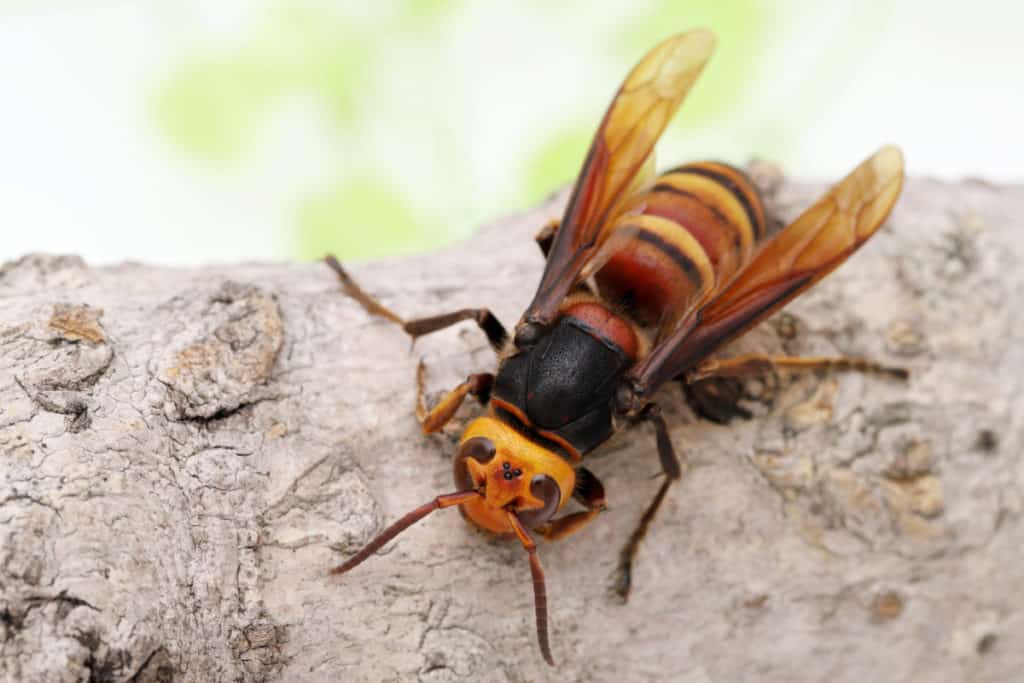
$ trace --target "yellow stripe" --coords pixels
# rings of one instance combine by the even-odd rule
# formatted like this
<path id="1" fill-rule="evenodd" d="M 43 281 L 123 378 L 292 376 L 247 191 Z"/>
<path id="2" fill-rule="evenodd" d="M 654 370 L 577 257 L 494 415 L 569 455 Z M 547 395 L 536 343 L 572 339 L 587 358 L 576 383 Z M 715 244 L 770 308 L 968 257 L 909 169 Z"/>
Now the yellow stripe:
<path id="1" fill-rule="evenodd" d="M 672 172 L 658 178 L 658 184 L 665 184 L 680 191 L 690 193 L 707 206 L 720 212 L 739 233 L 741 244 L 740 263 L 748 262 L 753 252 L 754 240 L 754 228 L 748 219 L 746 210 L 731 190 L 712 179 L 694 174 Z"/>
<path id="2" fill-rule="evenodd" d="M 765 218 L 764 209 L 760 194 L 749 178 L 741 170 L 723 163 L 709 161 L 686 165 L 689 167 L 702 168 L 730 179 L 742 195 L 754 214 L 754 233 L 758 239 L 765 237 Z"/>
<path id="3" fill-rule="evenodd" d="M 675 222 L 662 217 L 651 215 L 638 215 L 631 218 L 628 225 L 630 230 L 637 230 L 633 239 L 644 240 L 644 233 L 665 245 L 660 249 L 692 278 L 695 286 L 694 301 L 687 304 L 700 302 L 714 289 L 715 275 L 713 267 L 700 243 L 684 228 Z M 665 247 L 677 250 L 676 254 L 667 251 Z M 689 266 L 680 263 L 680 259 L 687 261 Z M 659 247 L 655 242 L 652 246 Z"/>

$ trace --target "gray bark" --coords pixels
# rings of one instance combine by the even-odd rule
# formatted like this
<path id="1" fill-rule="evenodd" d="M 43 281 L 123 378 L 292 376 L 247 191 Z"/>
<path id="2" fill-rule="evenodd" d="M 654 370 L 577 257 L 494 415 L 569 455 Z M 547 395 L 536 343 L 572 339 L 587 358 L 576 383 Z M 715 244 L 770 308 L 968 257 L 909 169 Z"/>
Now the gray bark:
<path id="1" fill-rule="evenodd" d="M 1024 460 L 1023 187 L 911 180 L 887 227 L 836 273 L 733 347 L 737 351 L 862 355 L 911 368 L 910 383 L 855 375 L 790 375 L 750 386 L 754 419 L 722 427 L 696 420 L 671 386 L 662 400 L 674 441 L 688 465 L 640 551 L 631 602 L 623 607 L 607 594 L 618 550 L 659 485 L 652 433 L 645 427 L 618 436 L 591 465 L 606 486 L 611 510 L 576 537 L 540 548 L 548 579 L 555 672 L 537 654 L 528 563 L 520 547 L 475 533 L 452 510 L 430 516 L 349 575 L 329 578 L 325 573 L 399 515 L 451 488 L 450 461 L 459 430 L 478 408 L 467 405 L 443 435 L 423 437 L 412 414 L 415 365 L 425 358 L 432 397 L 495 362 L 483 336 L 470 322 L 423 339 L 410 351 L 407 337 L 338 293 L 333 277 L 322 264 L 237 265 L 187 270 L 128 264 L 94 269 L 73 256 L 27 256 L 0 269 L 0 679 L 38 681 L 121 680 L 728 681 L 1009 681 L 1024 672 Z M 410 316 L 485 304 L 511 327 L 528 301 L 543 265 L 531 235 L 565 200 L 563 195 L 530 212 L 500 220 L 472 239 L 436 253 L 352 268 L 355 276 L 388 305 Z M 822 186 L 785 184 L 774 202 L 785 219 L 818 196 Z"/>

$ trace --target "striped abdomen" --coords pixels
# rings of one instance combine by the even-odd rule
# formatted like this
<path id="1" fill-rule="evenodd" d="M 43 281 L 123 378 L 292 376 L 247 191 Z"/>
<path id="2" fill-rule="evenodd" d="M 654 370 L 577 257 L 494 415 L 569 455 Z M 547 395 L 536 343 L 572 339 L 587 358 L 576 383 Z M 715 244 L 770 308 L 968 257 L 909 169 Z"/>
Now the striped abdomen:
<path id="1" fill-rule="evenodd" d="M 682 166 L 660 175 L 649 189 L 629 199 L 621 216 L 609 229 L 615 233 L 602 236 L 612 239 L 612 255 L 595 275 L 601 295 L 611 302 L 624 307 L 643 325 L 666 326 L 702 303 L 748 263 L 767 230 L 764 208 L 757 190 L 744 174 L 731 166 L 714 162 L 700 162 Z"/>

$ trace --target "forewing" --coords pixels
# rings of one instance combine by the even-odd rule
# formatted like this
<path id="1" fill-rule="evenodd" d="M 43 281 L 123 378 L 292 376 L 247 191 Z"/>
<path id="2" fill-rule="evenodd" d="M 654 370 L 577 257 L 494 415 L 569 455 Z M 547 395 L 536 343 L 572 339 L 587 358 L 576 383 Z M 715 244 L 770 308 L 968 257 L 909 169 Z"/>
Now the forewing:
<path id="1" fill-rule="evenodd" d="M 631 378 L 642 394 L 651 394 L 662 384 L 694 366 L 699 361 L 779 309 L 837 267 L 866 241 L 884 222 L 899 195 L 903 180 L 903 159 L 898 147 L 886 146 L 865 161 L 787 227 L 769 240 L 746 268 L 713 301 L 656 346 L 646 359 L 632 369 Z"/>
<path id="2" fill-rule="evenodd" d="M 669 38 L 650 51 L 629 74 L 613 100 L 595 136 L 559 229 L 556 233 L 541 282 L 533 301 L 524 315 L 525 320 L 546 325 L 554 319 L 560 302 L 575 283 L 582 267 L 595 250 L 602 227 L 614 214 L 614 210 L 624 197 L 638 186 L 643 169 L 652 170 L 654 145 L 706 63 L 714 46 L 714 34 L 705 30 L 695 30 Z"/>

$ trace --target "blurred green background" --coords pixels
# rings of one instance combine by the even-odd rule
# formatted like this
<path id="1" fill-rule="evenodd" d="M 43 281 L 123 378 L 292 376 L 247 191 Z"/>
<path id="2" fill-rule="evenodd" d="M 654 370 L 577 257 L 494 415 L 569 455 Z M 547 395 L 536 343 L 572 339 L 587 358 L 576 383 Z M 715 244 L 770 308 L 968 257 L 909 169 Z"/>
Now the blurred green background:
<path id="1" fill-rule="evenodd" d="M 366 259 L 430 248 L 460 238 L 502 213 L 528 207 L 573 179 L 605 106 L 628 70 L 646 50 L 671 33 L 702 25 L 715 29 L 720 39 L 715 56 L 659 147 L 660 166 L 708 157 L 742 164 L 754 155 L 778 160 L 793 177 L 835 179 L 884 142 L 902 145 L 912 173 L 945 177 L 983 176 L 996 181 L 1024 180 L 1018 117 L 1024 106 L 1019 71 L 1024 52 L 1015 34 L 1024 12 L 1013 3 L 963 4 L 901 0 L 889 3 L 666 0 L 492 3 L 467 0 L 399 0 L 375 3 L 316 0 L 134 0 L 130 2 L 0 0 L 0 219 L 3 223 L 2 260 L 30 251 L 79 252 L 91 262 L 138 260 L 176 264 L 253 260 L 314 259 L 331 250 L 344 259 Z"/>

